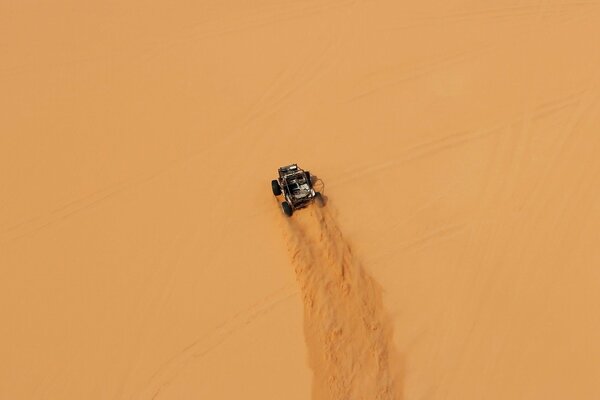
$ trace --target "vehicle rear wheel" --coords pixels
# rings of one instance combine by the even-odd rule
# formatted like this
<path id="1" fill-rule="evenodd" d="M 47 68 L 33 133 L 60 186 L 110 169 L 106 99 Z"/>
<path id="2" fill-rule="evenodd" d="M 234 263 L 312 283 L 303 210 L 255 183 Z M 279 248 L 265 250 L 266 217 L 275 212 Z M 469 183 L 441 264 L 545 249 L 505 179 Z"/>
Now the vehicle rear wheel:
<path id="1" fill-rule="evenodd" d="M 281 195 L 281 189 L 277 180 L 272 180 L 272 190 L 274 195 L 277 196 Z"/>
<path id="2" fill-rule="evenodd" d="M 293 213 L 293 212 L 292 208 L 288 202 L 284 201 L 281 206 L 284 214 L 289 217 L 291 217 Z"/>
<path id="3" fill-rule="evenodd" d="M 312 188 L 312 184 L 311 175 L 309 171 L 305 171 L 308 184 L 310 188 Z"/>

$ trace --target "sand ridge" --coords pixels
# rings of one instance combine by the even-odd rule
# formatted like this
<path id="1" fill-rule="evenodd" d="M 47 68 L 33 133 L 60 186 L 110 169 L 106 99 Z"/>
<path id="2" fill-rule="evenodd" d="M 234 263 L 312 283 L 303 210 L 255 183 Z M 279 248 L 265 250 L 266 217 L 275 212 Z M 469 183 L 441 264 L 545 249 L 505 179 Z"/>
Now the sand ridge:
<path id="1" fill-rule="evenodd" d="M 285 220 L 285 238 L 301 291 L 304 307 L 304 327 L 310 365 L 314 375 L 313 388 L 313 400 L 367 399 L 396 400 L 401 399 L 400 360 L 393 347 L 391 322 L 383 307 L 381 286 L 370 276 L 352 251 L 350 244 L 345 239 L 337 223 L 330 205 L 323 207 L 315 204 Z"/>

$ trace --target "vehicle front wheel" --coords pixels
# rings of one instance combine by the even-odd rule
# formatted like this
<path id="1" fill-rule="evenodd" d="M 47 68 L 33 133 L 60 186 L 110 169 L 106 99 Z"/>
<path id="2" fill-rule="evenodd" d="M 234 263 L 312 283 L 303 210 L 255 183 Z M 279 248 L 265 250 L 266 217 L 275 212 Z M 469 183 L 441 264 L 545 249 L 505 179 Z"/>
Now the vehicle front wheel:
<path id="1" fill-rule="evenodd" d="M 281 189 L 277 180 L 272 180 L 272 190 L 274 195 L 277 196 L 281 195 Z"/>
<path id="2" fill-rule="evenodd" d="M 293 213 L 293 212 L 292 208 L 288 202 L 284 201 L 281 206 L 284 214 L 289 217 L 291 217 Z"/>

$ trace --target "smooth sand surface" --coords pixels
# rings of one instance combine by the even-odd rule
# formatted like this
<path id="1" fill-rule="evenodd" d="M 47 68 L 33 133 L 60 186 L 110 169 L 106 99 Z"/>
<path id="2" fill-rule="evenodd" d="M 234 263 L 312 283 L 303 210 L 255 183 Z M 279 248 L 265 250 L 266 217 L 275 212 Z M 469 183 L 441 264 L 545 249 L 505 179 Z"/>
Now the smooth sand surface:
<path id="1" fill-rule="evenodd" d="M 0 12 L 0 399 L 316 399 L 600 399 L 600 4 L 592 1 L 245 1 L 98 2 L 2 0 Z M 279 166 L 295 161 L 318 176 L 328 200 L 324 208 L 313 206 L 285 219 L 268 187 Z"/>

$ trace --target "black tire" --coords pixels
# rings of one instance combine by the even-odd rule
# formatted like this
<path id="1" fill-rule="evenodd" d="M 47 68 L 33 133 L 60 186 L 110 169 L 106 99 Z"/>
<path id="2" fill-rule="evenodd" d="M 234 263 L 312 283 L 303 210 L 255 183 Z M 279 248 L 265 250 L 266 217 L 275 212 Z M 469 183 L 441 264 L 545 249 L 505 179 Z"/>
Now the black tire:
<path id="1" fill-rule="evenodd" d="M 277 196 L 281 195 L 281 189 L 277 180 L 272 180 L 272 190 L 274 195 Z"/>
<path id="2" fill-rule="evenodd" d="M 291 217 L 293 213 L 293 212 L 292 208 L 288 202 L 284 201 L 281 205 L 283 212 L 286 216 Z"/>
<path id="3" fill-rule="evenodd" d="M 309 171 L 305 171 L 308 184 L 310 188 L 312 188 L 312 184 L 311 175 Z"/>

